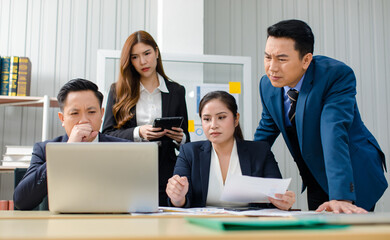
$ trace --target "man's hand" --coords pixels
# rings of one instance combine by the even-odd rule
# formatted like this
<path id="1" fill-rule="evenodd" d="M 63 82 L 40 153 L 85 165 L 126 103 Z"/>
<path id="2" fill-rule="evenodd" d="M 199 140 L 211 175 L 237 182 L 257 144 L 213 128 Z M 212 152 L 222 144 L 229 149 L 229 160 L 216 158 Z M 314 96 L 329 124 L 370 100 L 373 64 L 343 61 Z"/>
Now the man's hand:
<path id="1" fill-rule="evenodd" d="M 316 212 L 321 212 L 325 210 L 326 211 L 336 213 L 344 213 L 348 214 L 355 213 L 367 213 L 367 211 L 365 209 L 358 207 L 350 202 L 351 201 L 337 200 L 332 200 L 327 202 L 326 202 L 321 205 L 317 208 Z"/>
<path id="2" fill-rule="evenodd" d="M 139 134 L 141 138 L 148 140 L 152 140 L 157 139 L 164 136 L 166 133 L 166 131 L 161 131 L 161 128 L 155 128 L 151 125 L 144 125 L 139 128 Z"/>
<path id="3" fill-rule="evenodd" d="M 282 210 L 289 210 L 295 202 L 295 193 L 291 191 L 286 191 L 286 193 L 284 194 L 275 194 L 275 198 L 268 197 L 269 200 L 273 205 Z M 279 199 L 276 199 L 277 198 Z"/>
<path id="4" fill-rule="evenodd" d="M 189 185 L 187 177 L 180 177 L 179 175 L 175 175 L 169 179 L 168 182 L 166 189 L 166 192 L 171 201 L 172 204 L 176 207 L 181 207 L 185 205 L 185 197 L 188 191 Z"/>
<path id="5" fill-rule="evenodd" d="M 98 131 L 94 131 L 91 125 L 87 123 L 82 123 L 84 124 L 77 124 L 73 127 L 70 135 L 68 141 L 68 143 L 75 142 L 90 142 L 94 140 L 98 134 L 99 133 Z"/>

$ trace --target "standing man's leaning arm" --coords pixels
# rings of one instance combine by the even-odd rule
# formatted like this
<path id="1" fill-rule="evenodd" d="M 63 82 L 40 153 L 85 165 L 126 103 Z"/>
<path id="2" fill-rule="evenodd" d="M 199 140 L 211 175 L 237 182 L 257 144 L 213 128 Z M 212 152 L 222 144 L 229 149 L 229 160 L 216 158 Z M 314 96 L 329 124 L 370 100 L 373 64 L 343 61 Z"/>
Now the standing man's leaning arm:
<path id="1" fill-rule="evenodd" d="M 261 80 L 260 79 L 259 90 L 260 96 L 263 109 L 262 112 L 261 118 L 258 126 L 255 132 L 254 139 L 254 141 L 260 141 L 262 140 L 267 141 L 271 147 L 280 133 L 280 131 L 275 122 L 273 118 L 269 112 L 265 103 L 264 95 L 262 91 L 262 86 L 265 81 L 269 81 L 266 76 L 263 76 Z"/>

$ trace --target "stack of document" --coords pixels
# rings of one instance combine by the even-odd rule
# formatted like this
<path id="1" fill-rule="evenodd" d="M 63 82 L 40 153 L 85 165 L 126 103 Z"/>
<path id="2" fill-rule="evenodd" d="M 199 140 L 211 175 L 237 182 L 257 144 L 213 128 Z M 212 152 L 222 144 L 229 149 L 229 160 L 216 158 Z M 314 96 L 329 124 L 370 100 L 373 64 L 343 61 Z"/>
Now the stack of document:
<path id="1" fill-rule="evenodd" d="M 10 145 L 6 146 L 6 151 L 1 162 L 3 166 L 14 167 L 28 167 L 30 164 L 33 148 L 32 146 L 8 146 Z"/>

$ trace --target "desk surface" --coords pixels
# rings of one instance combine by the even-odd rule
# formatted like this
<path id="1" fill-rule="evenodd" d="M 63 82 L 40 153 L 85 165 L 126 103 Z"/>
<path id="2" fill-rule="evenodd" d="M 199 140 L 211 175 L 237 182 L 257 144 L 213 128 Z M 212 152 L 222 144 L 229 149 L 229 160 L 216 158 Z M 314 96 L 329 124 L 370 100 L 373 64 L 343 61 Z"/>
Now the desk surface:
<path id="1" fill-rule="evenodd" d="M 5 211 L 0 213 L 0 238 L 3 239 L 225 239 L 270 239 L 329 240 L 348 240 L 373 239 L 378 240 L 385 239 L 390 240 L 390 225 L 366 225 L 352 226 L 344 229 L 330 230 L 264 230 L 242 231 L 222 231 L 210 229 L 188 223 L 183 217 L 145 217 L 133 216 L 126 214 L 101 214 L 97 215 L 91 214 L 63 214 L 59 215 L 44 211 L 38 212 L 33 212 Z M 260 218 L 266 220 L 270 218 Z"/>

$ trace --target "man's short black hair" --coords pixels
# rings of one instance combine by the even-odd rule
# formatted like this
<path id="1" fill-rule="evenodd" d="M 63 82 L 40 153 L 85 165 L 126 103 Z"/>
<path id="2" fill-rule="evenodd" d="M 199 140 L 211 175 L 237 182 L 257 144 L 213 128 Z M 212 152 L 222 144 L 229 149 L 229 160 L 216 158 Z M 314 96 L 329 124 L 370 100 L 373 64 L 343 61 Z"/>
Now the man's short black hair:
<path id="1" fill-rule="evenodd" d="M 61 110 L 62 111 L 63 111 L 64 105 L 67 97 L 70 92 L 83 91 L 89 90 L 93 91 L 95 95 L 99 101 L 100 105 L 100 109 L 102 106 L 103 98 L 103 94 L 99 91 L 98 90 L 98 86 L 94 83 L 90 81 L 85 79 L 77 78 L 78 79 L 73 79 L 67 82 L 60 90 L 57 96 L 58 103 Z"/>
<path id="2" fill-rule="evenodd" d="M 281 21 L 267 28 L 267 38 L 271 36 L 277 38 L 287 38 L 291 39 L 295 41 L 295 48 L 299 53 L 301 60 L 308 52 L 313 54 L 314 48 L 314 36 L 311 29 L 305 22 L 300 20 L 293 19 L 291 20 L 287 20 Z"/>

